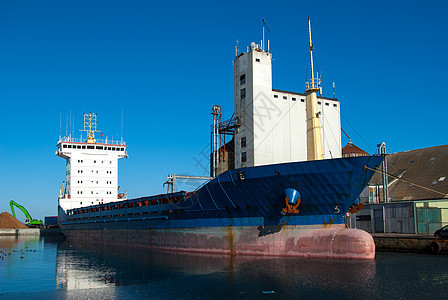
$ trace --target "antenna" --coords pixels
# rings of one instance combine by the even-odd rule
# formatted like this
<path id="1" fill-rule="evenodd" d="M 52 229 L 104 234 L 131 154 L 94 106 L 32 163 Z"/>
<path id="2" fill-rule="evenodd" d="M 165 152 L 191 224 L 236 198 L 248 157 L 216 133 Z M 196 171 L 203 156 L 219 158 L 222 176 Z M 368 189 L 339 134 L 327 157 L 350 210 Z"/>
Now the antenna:
<path id="1" fill-rule="evenodd" d="M 72 134 L 74 138 L 75 134 L 74 135 L 75 131 L 75 123 L 74 119 L 75 121 L 75 117 L 74 114 L 72 118 L 73 118 L 72 125 L 72 130 L 73 134 Z"/>
<path id="2" fill-rule="evenodd" d="M 61 138 L 61 123 L 62 125 L 61 116 L 61 111 L 60 114 L 60 128 L 59 137 L 59 141 Z"/>
<path id="3" fill-rule="evenodd" d="M 235 47 L 236 57 L 238 56 L 238 47 L 239 41 L 237 38 Z"/>
<path id="4" fill-rule="evenodd" d="M 65 133 L 65 137 L 69 136 L 68 135 L 68 130 L 67 132 L 68 128 L 68 114 L 66 114 L 66 122 Z"/>
<path id="5" fill-rule="evenodd" d="M 121 142 L 123 142 L 123 108 L 122 106 L 121 117 Z"/>
<path id="6" fill-rule="evenodd" d="M 335 82 L 333 82 L 333 99 L 335 99 Z"/>
<path id="7" fill-rule="evenodd" d="M 313 54 L 312 52 L 314 47 L 313 47 L 311 35 L 311 26 L 310 17 L 308 17 L 309 36 L 309 40 L 310 54 L 310 60 L 311 74 L 312 86 L 314 86 L 314 73 L 313 58 Z"/>
<path id="8" fill-rule="evenodd" d="M 262 42 L 261 47 L 262 49 L 260 50 L 264 51 L 264 43 L 265 37 L 264 28 L 265 30 L 264 25 L 264 17 L 263 19 L 262 34 Z"/>
<path id="9" fill-rule="evenodd" d="M 316 73 L 316 77 L 314 77 L 314 71 L 313 54 L 314 46 L 312 42 L 311 33 L 311 26 L 310 17 L 308 17 L 308 23 L 309 37 L 310 57 L 311 75 L 311 79 L 306 81 L 306 89 L 308 90 L 312 90 L 321 91 L 320 87 L 321 81 L 321 75 L 320 78 L 318 73 Z"/>
<path id="10" fill-rule="evenodd" d="M 70 140 L 71 140 L 72 129 L 71 120 L 72 119 L 71 116 L 71 109 L 69 112 L 69 119 L 70 117 L 69 121 L 70 127 L 69 126 Z"/>
<path id="11" fill-rule="evenodd" d="M 263 17 L 263 31 L 262 29 L 263 35 L 261 48 L 263 49 L 261 49 L 264 53 L 265 39 L 265 31 L 264 31 L 266 27 L 266 29 L 269 33 L 270 31 L 267 26 L 265 22 L 265 20 Z M 268 42 L 268 53 L 269 51 L 269 40 Z"/>

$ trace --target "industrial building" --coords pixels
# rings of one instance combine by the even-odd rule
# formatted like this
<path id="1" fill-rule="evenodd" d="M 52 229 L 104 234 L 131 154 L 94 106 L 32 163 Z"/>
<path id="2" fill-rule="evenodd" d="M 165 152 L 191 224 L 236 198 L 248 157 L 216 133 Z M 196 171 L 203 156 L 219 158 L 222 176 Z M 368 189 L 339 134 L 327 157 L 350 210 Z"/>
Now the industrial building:
<path id="1" fill-rule="evenodd" d="M 307 94 L 280 90 L 272 88 L 272 54 L 259 45 L 252 42 L 248 51 L 238 54 L 234 60 L 234 114 L 231 120 L 221 121 L 221 109 L 218 105 L 213 108 L 215 131 L 212 125 L 212 141 L 211 176 L 215 176 L 230 168 L 239 168 L 307 160 L 307 132 L 311 131 L 307 127 Z M 341 158 L 340 102 L 335 98 L 329 98 L 317 96 L 317 107 L 323 146 L 323 158 Z M 224 140 L 226 135 L 230 136 L 230 142 Z M 233 155 L 233 159 L 227 159 Z"/>
<path id="2" fill-rule="evenodd" d="M 369 194 L 364 197 L 360 197 L 361 202 L 365 205 L 364 209 L 351 216 L 348 221 L 349 225 L 371 232 L 421 234 L 432 235 L 434 231 L 443 226 L 448 224 L 448 176 L 448 145 L 395 153 L 387 155 L 387 167 L 389 175 L 387 181 L 388 194 L 383 192 L 384 188 L 381 174 L 375 174 L 369 184 Z M 385 194 L 389 196 L 384 200 Z"/>
<path id="3" fill-rule="evenodd" d="M 365 156 L 369 156 L 370 154 L 353 144 L 354 143 L 350 140 L 347 145 L 342 148 L 342 157 L 352 157 Z"/>

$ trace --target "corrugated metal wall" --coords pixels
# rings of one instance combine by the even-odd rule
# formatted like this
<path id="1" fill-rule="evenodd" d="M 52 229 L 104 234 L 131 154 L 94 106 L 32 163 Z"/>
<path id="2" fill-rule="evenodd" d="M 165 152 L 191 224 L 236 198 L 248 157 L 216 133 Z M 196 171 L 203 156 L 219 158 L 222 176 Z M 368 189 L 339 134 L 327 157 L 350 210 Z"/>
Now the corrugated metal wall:
<path id="1" fill-rule="evenodd" d="M 365 230 L 369 232 L 385 233 L 400 233 L 415 234 L 415 227 L 414 206 L 413 202 L 402 202 L 400 203 L 390 203 L 366 205 L 364 209 L 351 216 L 348 225 L 352 228 L 356 228 Z"/>
<path id="2" fill-rule="evenodd" d="M 422 234 L 433 235 L 434 231 L 448 224 L 448 200 L 444 199 L 437 199 L 433 200 L 426 200 L 402 202 L 398 202 L 375 204 L 366 204 L 364 209 L 351 216 L 346 222 L 349 227 L 354 228 L 362 229 L 368 232 L 375 233 L 392 233 L 415 234 Z"/>

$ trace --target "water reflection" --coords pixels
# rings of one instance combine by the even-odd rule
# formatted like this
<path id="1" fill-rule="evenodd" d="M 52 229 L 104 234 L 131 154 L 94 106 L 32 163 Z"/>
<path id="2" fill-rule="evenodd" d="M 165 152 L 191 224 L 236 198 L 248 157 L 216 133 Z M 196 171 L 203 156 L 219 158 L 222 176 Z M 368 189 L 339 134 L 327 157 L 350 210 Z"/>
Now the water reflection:
<path id="1" fill-rule="evenodd" d="M 242 256 L 233 257 L 229 256 L 192 254 L 150 251 L 146 249 L 111 247 L 88 244 L 74 244 L 49 237 L 41 238 L 24 238 L 0 237 L 0 250 L 3 260 L 0 259 L 0 298 L 36 297 L 77 298 L 188 298 L 258 298 L 262 297 L 297 298 L 354 298 L 359 299 L 398 298 L 438 298 L 446 296 L 448 275 L 448 256 L 443 256 L 385 253 L 377 253 L 377 257 L 374 261 L 294 258 L 266 258 Z"/>
<path id="2" fill-rule="evenodd" d="M 77 249 L 71 250 L 64 250 L 58 249 L 58 254 L 56 262 L 57 269 L 56 278 L 56 283 L 58 288 L 68 290 L 113 287 L 114 283 L 107 279 L 113 277 L 116 272 L 114 269 L 105 265 L 98 259 L 89 255 L 89 253 L 82 252 Z"/>
<path id="3" fill-rule="evenodd" d="M 243 293 L 248 292 L 247 283 L 254 284 L 259 291 L 270 290 L 291 292 L 298 289 L 307 290 L 314 296 L 318 290 L 335 290 L 357 286 L 367 286 L 375 278 L 376 270 L 375 261 L 292 258 L 269 258 L 245 256 L 229 256 L 150 251 L 145 249 L 103 246 L 88 244 L 71 244 L 67 241 L 59 245 L 58 264 L 58 283 L 67 289 L 113 286 L 123 286 L 168 281 L 175 282 L 176 289 L 180 289 L 184 284 L 171 278 L 180 276 L 184 278 L 189 275 L 206 279 L 206 286 L 221 287 L 234 293 Z M 350 292 L 351 296 L 362 297 L 367 296 L 357 290 Z M 197 288 L 201 289 L 205 287 L 193 284 Z"/>
<path id="4" fill-rule="evenodd" d="M 55 288 L 56 263 L 57 249 L 57 244 L 50 242 L 45 243 L 45 240 L 35 236 L 25 237 L 20 237 L 0 236 L 0 290 L 2 293 L 7 292 L 20 292 L 32 290 L 37 291 L 50 290 Z"/>
<path id="5" fill-rule="evenodd" d="M 235 258 L 228 256 L 192 254 L 169 252 L 152 251 L 148 249 L 104 246 L 95 244 L 71 244 L 68 240 L 59 245 L 58 266 L 58 272 L 66 278 L 73 278 L 62 273 L 69 269 L 72 272 L 81 272 L 89 273 L 89 279 L 97 278 L 97 282 L 119 285 L 140 284 L 169 277 L 176 273 L 188 275 L 203 275 L 226 270 L 232 270 L 235 262 Z"/>

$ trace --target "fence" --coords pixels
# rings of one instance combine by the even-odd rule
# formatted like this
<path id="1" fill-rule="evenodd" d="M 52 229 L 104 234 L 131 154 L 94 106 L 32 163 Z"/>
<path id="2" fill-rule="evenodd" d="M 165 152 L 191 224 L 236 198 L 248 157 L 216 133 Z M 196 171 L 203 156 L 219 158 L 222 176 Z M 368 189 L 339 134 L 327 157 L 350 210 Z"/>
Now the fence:
<path id="1" fill-rule="evenodd" d="M 448 208 L 426 207 L 416 207 L 417 234 L 422 234 L 433 235 L 436 230 L 448 224 Z"/>

